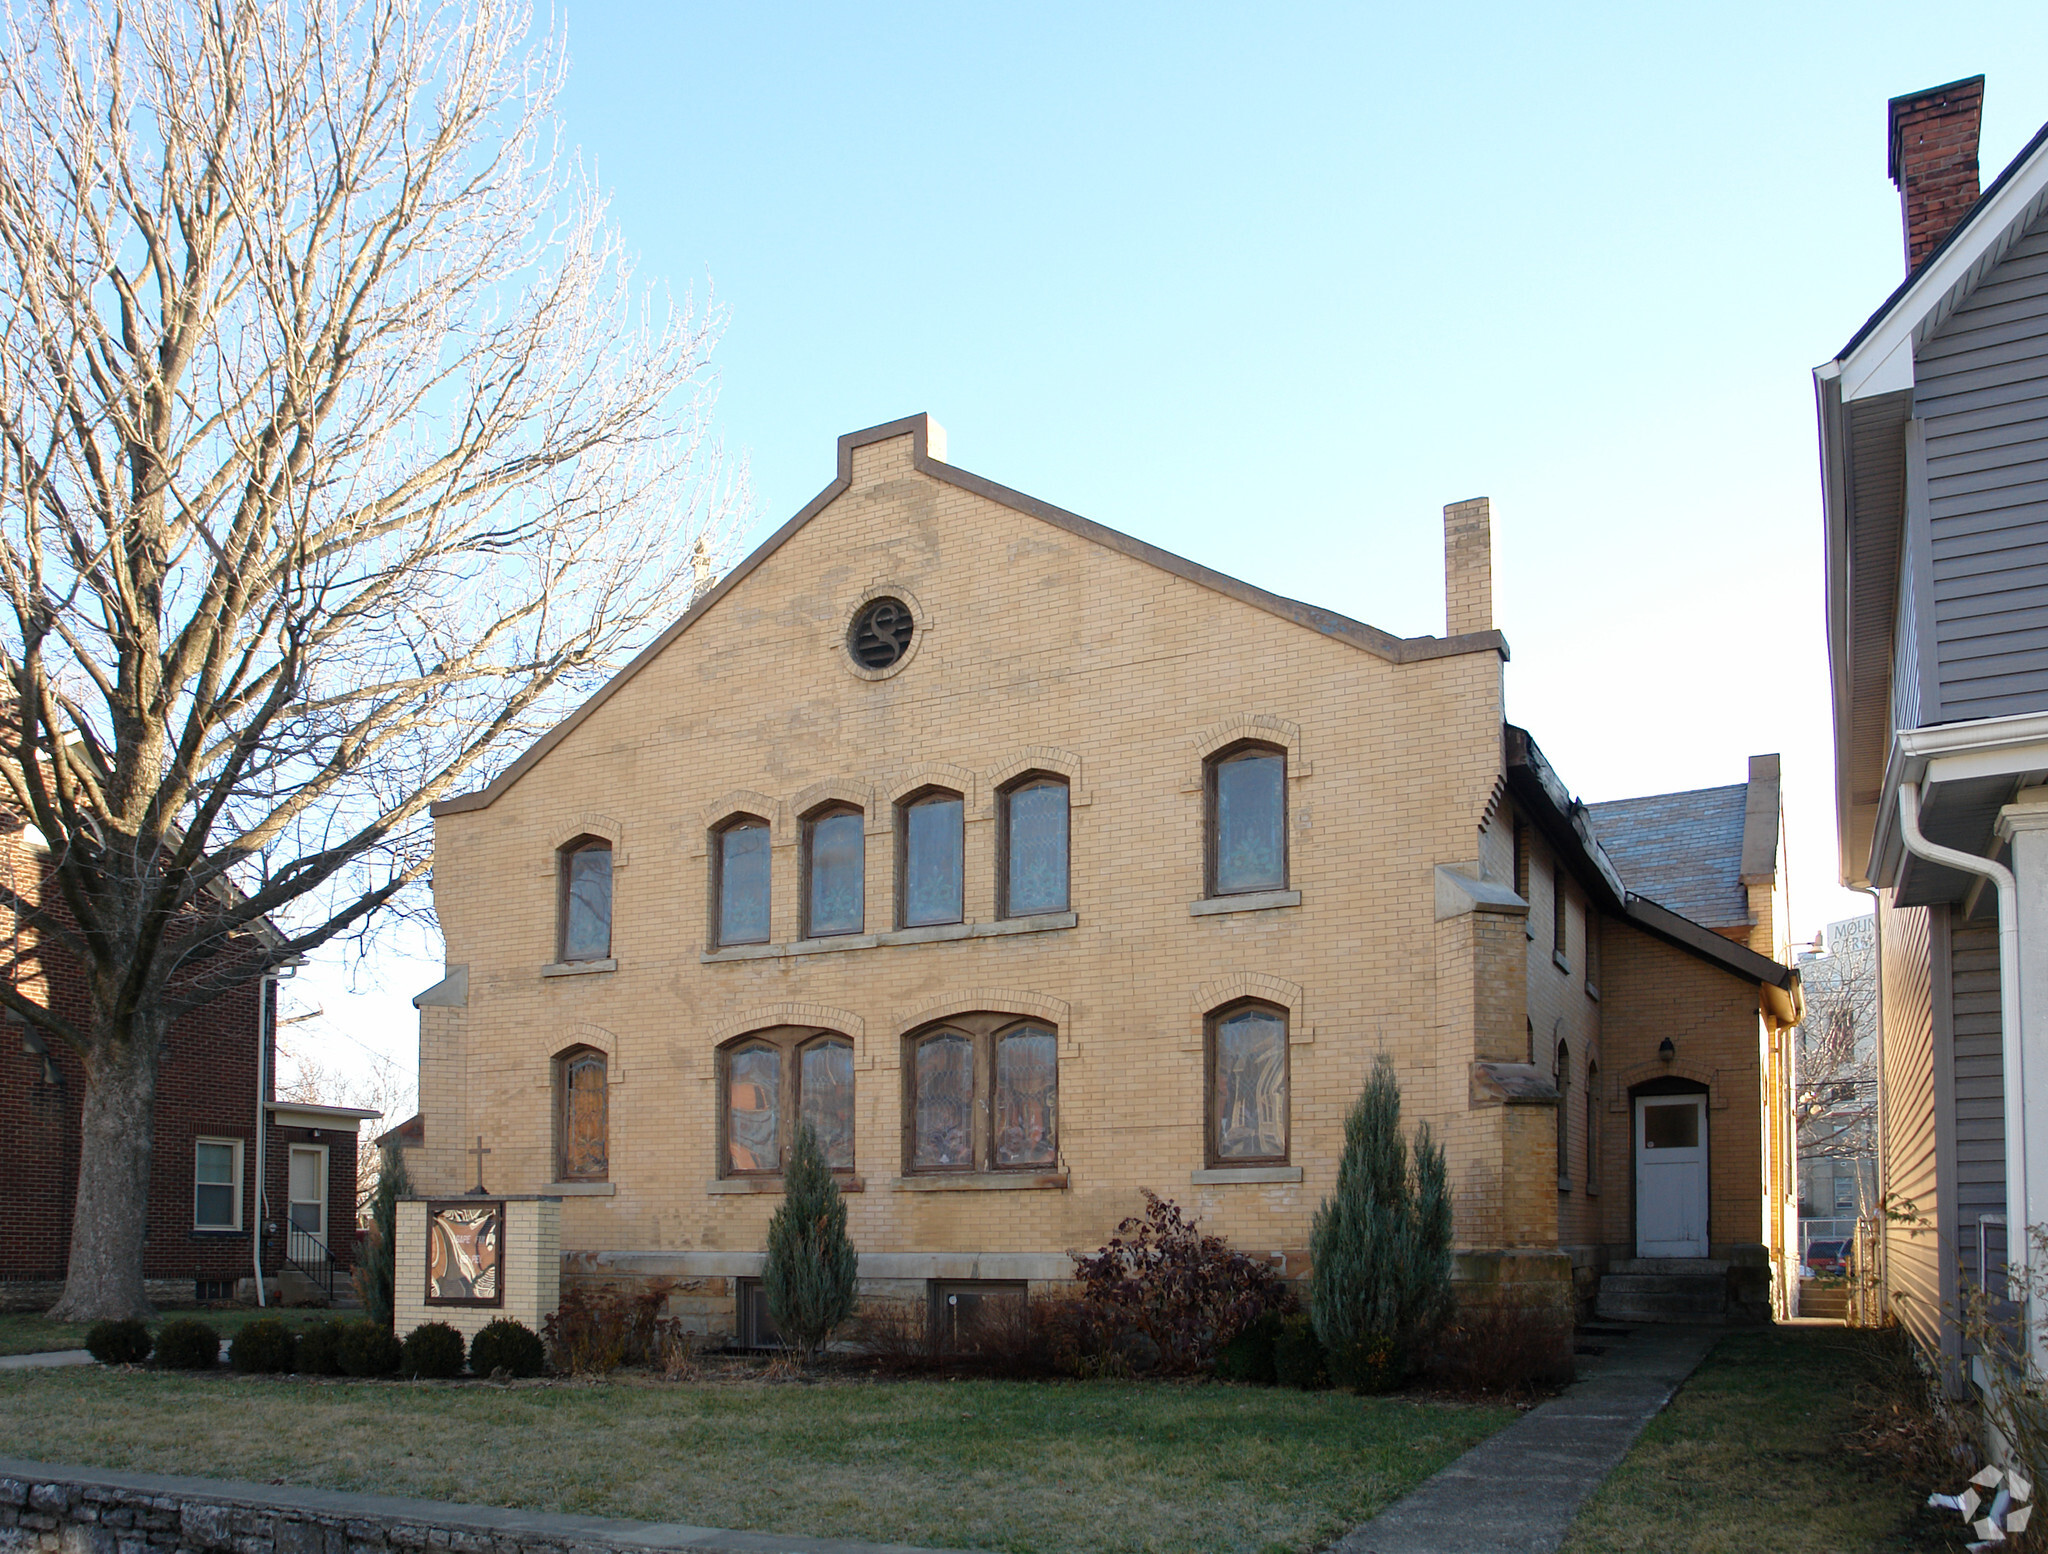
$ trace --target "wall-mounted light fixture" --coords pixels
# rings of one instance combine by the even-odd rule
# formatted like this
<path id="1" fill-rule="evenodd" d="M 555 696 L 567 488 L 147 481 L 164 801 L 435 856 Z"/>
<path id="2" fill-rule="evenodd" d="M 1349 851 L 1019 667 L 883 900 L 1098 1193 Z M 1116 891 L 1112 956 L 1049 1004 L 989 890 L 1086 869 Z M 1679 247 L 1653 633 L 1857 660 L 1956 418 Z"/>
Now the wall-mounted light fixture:
<path id="1" fill-rule="evenodd" d="M 1668 1063 L 1673 1061 L 1675 1057 L 1675 1045 L 1672 1039 L 1667 1035 L 1660 1043 L 1658 1050 L 1658 1055 L 1661 1061 Z"/>

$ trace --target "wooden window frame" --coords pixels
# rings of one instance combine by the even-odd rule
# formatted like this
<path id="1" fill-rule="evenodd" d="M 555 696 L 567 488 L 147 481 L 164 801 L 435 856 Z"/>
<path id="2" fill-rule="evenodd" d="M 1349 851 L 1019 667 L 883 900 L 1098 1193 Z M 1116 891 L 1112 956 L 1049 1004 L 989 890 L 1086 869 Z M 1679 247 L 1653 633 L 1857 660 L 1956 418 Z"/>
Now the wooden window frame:
<path id="1" fill-rule="evenodd" d="M 866 931 L 868 881 L 866 875 L 866 812 L 858 805 L 842 801 L 832 801 L 815 808 L 801 819 L 799 854 L 799 937 L 804 940 L 856 936 Z M 813 931 L 812 916 L 813 843 L 816 826 L 825 820 L 851 814 L 862 821 L 861 921 L 852 928 L 832 930 L 824 935 Z"/>
<path id="2" fill-rule="evenodd" d="M 1562 859 L 1553 857 L 1551 874 L 1552 878 L 1553 960 L 1560 970 L 1569 973 L 1570 965 L 1568 950 L 1568 919 L 1570 895 L 1568 882 Z"/>
<path id="3" fill-rule="evenodd" d="M 1291 1053 L 1293 1012 L 1284 1006 L 1259 998 L 1238 998 L 1209 1012 L 1204 1019 L 1204 1162 L 1209 1169 L 1258 1168 L 1291 1165 L 1292 1127 L 1292 1090 Z M 1284 1148 L 1278 1156 L 1225 1156 L 1220 1153 L 1218 1136 L 1220 1120 L 1216 1105 L 1216 1069 L 1221 1027 L 1228 1019 L 1248 1009 L 1257 1009 L 1279 1016 L 1283 1027 L 1283 1086 L 1286 1094 L 1283 1115 Z"/>
<path id="4" fill-rule="evenodd" d="M 801 1118 L 801 1059 L 807 1048 L 833 1041 L 857 1053 L 857 1044 L 849 1034 L 830 1028 L 803 1026 L 775 1026 L 744 1033 L 721 1044 L 716 1051 L 715 1077 L 716 1091 L 716 1176 L 722 1180 L 781 1181 Z M 750 1047 L 770 1047 L 778 1052 L 777 1102 L 778 1106 L 777 1165 L 772 1169 L 739 1170 L 730 1165 L 730 1065 L 733 1055 Z M 858 1076 L 855 1072 L 854 1165 L 832 1168 L 832 1174 L 843 1184 L 856 1178 L 859 1158 Z"/>
<path id="5" fill-rule="evenodd" d="M 554 1059 L 554 1116 L 553 1181 L 560 1183 L 609 1181 L 610 1145 L 610 1056 L 601 1049 L 585 1044 L 578 1044 L 562 1050 Z M 602 1172 L 569 1172 L 568 1154 L 570 1131 L 569 1105 L 571 1090 L 571 1070 L 593 1058 L 597 1060 L 604 1077 L 604 1133 L 605 1165 Z"/>
<path id="6" fill-rule="evenodd" d="M 1532 849 L 1528 823 L 1517 814 L 1512 823 L 1512 882 L 1515 892 L 1527 904 L 1533 907 L 1532 890 Z M 1533 923 L 1526 914 L 1524 918 L 1525 939 L 1534 940 Z"/>
<path id="7" fill-rule="evenodd" d="M 243 1205 L 246 1184 L 245 1167 L 245 1140 L 237 1137 L 206 1135 L 195 1135 L 193 1141 L 192 1230 L 198 1233 L 213 1234 L 231 1234 L 243 1232 L 245 1224 Z M 197 1171 L 197 1153 L 199 1146 L 229 1146 L 232 1152 L 231 1181 L 232 1215 L 230 1223 L 201 1223 L 198 1213 L 198 1191 L 202 1185 L 219 1187 L 220 1183 L 200 1183 Z"/>
<path id="8" fill-rule="evenodd" d="M 1288 754 L 1286 747 L 1261 740 L 1251 739 L 1234 742 L 1204 759 L 1204 898 L 1213 900 L 1222 896 L 1249 895 L 1292 888 Z M 1254 753 L 1278 758 L 1281 772 L 1279 821 L 1281 874 L 1279 883 L 1222 891 L 1218 888 L 1217 867 L 1218 841 L 1218 774 L 1222 765 Z"/>
<path id="9" fill-rule="evenodd" d="M 1582 913 L 1583 929 L 1583 981 L 1586 994 L 1595 1000 L 1599 999 L 1601 917 L 1589 900 Z"/>
<path id="10" fill-rule="evenodd" d="M 732 945 L 769 943 L 773 938 L 773 826 L 767 818 L 747 812 L 737 812 L 721 821 L 709 831 L 709 946 L 714 950 Z M 758 827 L 768 833 L 769 859 L 767 900 L 768 920 L 762 936 L 758 939 L 728 940 L 724 937 L 723 909 L 724 842 L 729 833 L 748 827 Z"/>
<path id="11" fill-rule="evenodd" d="M 1584 1190 L 1590 1195 L 1598 1193 L 1600 1188 L 1599 1170 L 1600 1166 L 1599 1136 L 1600 1112 L 1598 1093 L 1599 1064 L 1597 1059 L 1589 1059 L 1587 1065 L 1584 1103 L 1586 1120 L 1585 1127 L 1584 1162 L 1585 1176 Z"/>
<path id="12" fill-rule="evenodd" d="M 936 927 L 964 923 L 966 919 L 966 799 L 964 794 L 942 785 L 928 785 L 897 801 L 893 807 L 892 819 L 894 866 L 893 895 L 893 927 L 899 931 L 917 927 Z M 958 916 L 929 923 L 911 924 L 908 919 L 909 845 L 909 814 L 912 809 L 933 801 L 949 800 L 960 805 L 960 838 L 958 854 L 958 881 L 960 904 Z"/>
<path id="13" fill-rule="evenodd" d="M 597 850 L 613 856 L 615 847 L 609 838 L 586 833 L 564 844 L 557 851 L 557 919 L 555 941 L 555 962 L 564 965 L 585 965 L 612 958 L 616 939 L 617 893 L 616 857 L 612 856 L 608 873 L 606 911 L 606 942 L 602 953 L 571 958 L 568 952 L 571 859 L 576 855 Z"/>
<path id="14" fill-rule="evenodd" d="M 903 1038 L 901 1099 L 902 1173 L 906 1176 L 944 1176 L 968 1174 L 1047 1175 L 1061 1169 L 1060 1067 L 1058 1054 L 1059 1030 L 1055 1023 L 1038 1017 L 992 1012 L 959 1014 L 920 1028 Z M 997 1046 L 1002 1038 L 1025 1028 L 1050 1034 L 1055 1044 L 1053 1161 L 1044 1164 L 998 1165 L 995 1160 L 996 1064 Z M 920 1166 L 916 1164 L 916 1054 L 921 1043 L 943 1035 L 965 1036 L 973 1045 L 970 1066 L 974 1086 L 970 1107 L 972 1135 L 968 1162 L 955 1166 Z"/>
<path id="15" fill-rule="evenodd" d="M 1034 769 L 1006 783 L 997 793 L 997 817 L 995 875 L 997 918 L 1007 920 L 1016 915 L 1011 911 L 1009 898 L 1010 866 L 1011 798 L 1020 790 L 1043 783 L 1057 784 L 1065 793 L 1066 877 L 1063 905 L 1053 911 L 1072 911 L 1072 784 L 1066 776 L 1056 772 Z"/>

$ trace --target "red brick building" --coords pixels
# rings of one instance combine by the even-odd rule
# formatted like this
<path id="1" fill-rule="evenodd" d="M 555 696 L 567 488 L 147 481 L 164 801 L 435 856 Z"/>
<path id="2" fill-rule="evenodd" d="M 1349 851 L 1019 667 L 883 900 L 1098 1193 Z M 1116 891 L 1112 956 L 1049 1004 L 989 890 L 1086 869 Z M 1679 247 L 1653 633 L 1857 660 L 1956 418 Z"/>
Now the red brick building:
<path id="1" fill-rule="evenodd" d="M 318 1283 L 345 1290 L 354 1258 L 358 1126 L 375 1112 L 275 1102 L 275 984 L 248 983 L 174 1022 L 160 1062 L 144 1270 L 149 1296 L 158 1301 L 253 1296 L 257 1230 L 266 1277 L 303 1289 L 285 1270 L 296 1264 Z M 7 1186 L 6 1213 L 0 1216 L 0 1308 L 40 1309 L 55 1299 L 66 1274 L 78 1174 L 85 1068 L 70 1046 L 9 1014 L 0 1021 L 0 1178 Z M 0 933 L 9 936 L 0 966 L 23 994 L 83 1025 L 90 1011 L 85 983 L 77 966 L 53 947 L 38 945 L 0 907 Z M 46 867 L 41 837 L 16 816 L 0 815 L 0 872 L 25 895 Z"/>

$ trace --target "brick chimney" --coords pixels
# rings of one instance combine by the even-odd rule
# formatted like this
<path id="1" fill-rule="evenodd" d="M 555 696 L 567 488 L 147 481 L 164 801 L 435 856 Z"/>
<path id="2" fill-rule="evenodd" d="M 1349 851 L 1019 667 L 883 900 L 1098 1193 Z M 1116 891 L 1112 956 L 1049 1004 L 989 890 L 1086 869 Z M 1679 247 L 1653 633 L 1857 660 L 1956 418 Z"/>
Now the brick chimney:
<path id="1" fill-rule="evenodd" d="M 1455 636 L 1492 630 L 1490 499 L 1482 497 L 1448 505 L 1443 509 L 1444 527 L 1447 618 L 1447 635 Z"/>
<path id="2" fill-rule="evenodd" d="M 1978 148 L 1985 77 L 1981 75 L 1893 99 L 1889 103 L 1888 173 L 1900 190 L 1907 270 L 1910 274 L 1946 238 L 1979 196 Z"/>

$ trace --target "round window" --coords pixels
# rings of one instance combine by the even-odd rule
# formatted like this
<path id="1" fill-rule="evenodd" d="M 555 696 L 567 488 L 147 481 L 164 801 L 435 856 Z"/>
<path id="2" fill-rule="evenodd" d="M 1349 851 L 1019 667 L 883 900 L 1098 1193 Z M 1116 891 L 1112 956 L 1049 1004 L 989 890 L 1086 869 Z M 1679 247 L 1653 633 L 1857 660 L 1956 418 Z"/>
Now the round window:
<path id="1" fill-rule="evenodd" d="M 848 649 L 857 664 L 868 670 L 888 669 L 901 659 L 910 645 L 914 629 L 914 619 L 908 606 L 892 596 L 872 600 L 856 617 L 848 636 Z"/>

